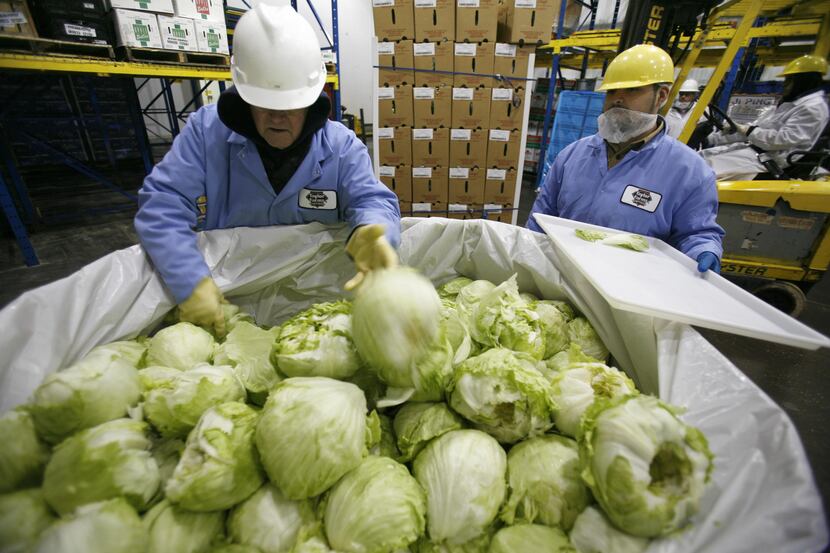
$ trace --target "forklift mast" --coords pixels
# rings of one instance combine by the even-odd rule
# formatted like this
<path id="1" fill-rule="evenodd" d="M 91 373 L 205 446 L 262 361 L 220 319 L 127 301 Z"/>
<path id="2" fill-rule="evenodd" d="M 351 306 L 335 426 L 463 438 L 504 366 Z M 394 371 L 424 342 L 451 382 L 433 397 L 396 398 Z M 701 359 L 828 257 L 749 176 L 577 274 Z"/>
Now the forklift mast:
<path id="1" fill-rule="evenodd" d="M 681 32 L 692 37 L 698 24 L 705 24 L 710 9 L 719 4 L 721 0 L 630 0 L 621 33 L 618 53 L 638 44 L 652 44 L 666 50 L 677 63 L 681 54 L 677 49 Z M 676 37 L 672 44 L 672 36 Z"/>

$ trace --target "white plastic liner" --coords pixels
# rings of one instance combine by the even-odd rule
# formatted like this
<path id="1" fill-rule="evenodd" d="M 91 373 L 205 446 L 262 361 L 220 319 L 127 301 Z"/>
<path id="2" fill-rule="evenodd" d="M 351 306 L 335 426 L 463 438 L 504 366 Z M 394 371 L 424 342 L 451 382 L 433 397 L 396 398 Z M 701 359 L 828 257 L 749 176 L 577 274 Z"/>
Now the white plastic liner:
<path id="1" fill-rule="evenodd" d="M 826 519 L 800 439 L 787 415 L 690 326 L 614 310 L 566 260 L 560 259 L 547 237 L 524 229 L 482 220 L 405 219 L 400 251 L 403 262 L 418 268 L 438 285 L 458 274 L 500 282 L 517 272 L 520 289 L 550 299 L 568 299 L 589 318 L 621 367 L 631 375 L 641 389 L 688 409 L 683 418 L 704 432 L 716 457 L 714 474 L 692 528 L 674 537 L 653 542 L 647 553 L 759 553 L 810 553 L 823 551 L 828 539 Z M 0 414 L 26 401 L 45 375 L 75 362 L 96 345 L 135 336 L 154 327 L 174 303 L 139 246 L 107 255 L 68 277 L 24 294 L 0 312 Z M 297 227 L 243 228 L 207 232 L 200 236 L 200 246 L 217 282 L 230 300 L 265 324 L 275 324 L 313 303 L 342 297 L 341 287 L 352 274 L 352 266 L 342 249 L 348 229 L 311 224 Z"/>

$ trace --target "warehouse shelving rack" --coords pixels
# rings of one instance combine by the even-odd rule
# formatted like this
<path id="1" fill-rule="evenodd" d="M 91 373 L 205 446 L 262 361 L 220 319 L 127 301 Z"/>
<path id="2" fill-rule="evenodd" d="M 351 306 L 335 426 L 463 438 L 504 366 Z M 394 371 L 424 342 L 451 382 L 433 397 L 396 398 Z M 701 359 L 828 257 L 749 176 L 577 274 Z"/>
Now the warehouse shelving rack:
<path id="1" fill-rule="evenodd" d="M 0 50 L 0 74 L 11 72 L 16 75 L 26 75 L 32 72 L 66 76 L 85 75 L 113 78 L 121 81 L 145 174 L 151 172 L 154 161 L 143 118 L 151 119 L 175 138 L 188 114 L 202 106 L 201 95 L 213 81 L 217 82 L 221 91 L 231 78 L 228 66 L 125 61 L 101 57 L 70 55 L 53 52 L 33 53 Z M 7 220 L 27 266 L 40 264 L 36 252 L 30 241 L 26 225 L 37 222 L 38 217 L 10 144 L 4 135 L 2 121 L 3 114 L 14 110 L 13 102 L 7 102 L 0 110 L 0 160 L 6 171 L 0 170 L 0 206 Z M 130 201 L 129 207 L 135 206 L 136 195 L 120 187 L 116 182 L 85 162 L 50 145 L 47 141 L 15 129 L 16 135 L 31 142 L 35 148 L 53 155 L 56 160 L 101 185 L 120 194 Z M 327 33 L 312 0 L 306 0 L 328 43 L 321 49 L 331 52 L 335 62 L 328 65 L 330 71 L 326 82 L 332 91 L 335 120 L 341 120 L 339 36 L 337 0 L 331 0 L 333 35 Z M 193 98 L 180 108 L 175 103 L 171 85 L 178 81 L 189 81 Z M 111 167 L 117 171 L 115 160 L 110 154 L 112 148 L 107 127 L 101 120 L 99 106 L 95 104 L 97 122 L 81 121 L 81 125 L 97 123 L 103 136 Z M 143 107 L 137 93 L 152 80 L 158 80 L 162 90 Z M 231 49 L 233 28 L 245 10 L 228 8 L 225 1 L 225 11 Z M 25 94 L 25 80 L 14 95 Z M 96 212 L 124 209 L 123 207 L 104 207 Z M 292 0 L 292 7 L 297 10 L 297 0 Z M 163 103 L 163 108 L 155 106 L 160 99 Z M 163 116 L 166 122 L 160 121 L 156 116 Z M 197 81 L 207 81 L 201 87 Z"/>

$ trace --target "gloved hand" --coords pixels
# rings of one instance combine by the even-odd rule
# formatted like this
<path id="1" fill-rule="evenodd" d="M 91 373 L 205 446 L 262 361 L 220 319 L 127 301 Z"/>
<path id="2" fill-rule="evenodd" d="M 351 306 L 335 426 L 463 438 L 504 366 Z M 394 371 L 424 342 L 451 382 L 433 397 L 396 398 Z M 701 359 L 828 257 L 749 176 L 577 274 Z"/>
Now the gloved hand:
<path id="1" fill-rule="evenodd" d="M 720 273 L 720 259 L 713 253 L 708 251 L 704 251 L 697 257 L 698 267 L 698 271 L 702 273 L 706 272 L 707 270 L 711 270 L 716 273 Z"/>
<path id="2" fill-rule="evenodd" d="M 748 134 L 749 126 L 750 125 L 744 124 L 736 124 L 736 132 L 737 132 L 744 135 L 745 136 Z"/>
<path id="3" fill-rule="evenodd" d="M 345 290 L 350 291 L 357 287 L 371 270 L 395 267 L 398 263 L 398 256 L 385 237 L 385 225 L 379 224 L 372 224 L 359 227 L 354 230 L 346 246 L 346 251 L 354 261 L 358 273 L 344 285 Z"/>
<path id="4" fill-rule="evenodd" d="M 181 321 L 189 322 L 215 332 L 217 337 L 224 337 L 226 331 L 222 304 L 227 303 L 212 277 L 206 277 L 198 283 L 189 297 L 179 305 L 179 317 Z"/>

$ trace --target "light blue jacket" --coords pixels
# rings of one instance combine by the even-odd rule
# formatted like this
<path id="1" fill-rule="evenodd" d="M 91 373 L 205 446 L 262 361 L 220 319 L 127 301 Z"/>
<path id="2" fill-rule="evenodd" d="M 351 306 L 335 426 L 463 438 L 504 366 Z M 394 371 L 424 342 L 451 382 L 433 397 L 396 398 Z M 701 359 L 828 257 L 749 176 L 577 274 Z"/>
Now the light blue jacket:
<path id="1" fill-rule="evenodd" d="M 541 213 L 660 238 L 695 260 L 703 251 L 709 251 L 721 258 L 723 230 L 716 222 L 718 199 L 714 173 L 700 157 L 685 145 L 666 135 L 664 126 L 660 133 L 638 150 L 629 151 L 612 169 L 608 169 L 606 143 L 598 134 L 583 138 L 571 144 L 557 155 L 530 213 Z M 543 232 L 531 215 L 526 227 L 539 232 Z"/>
<path id="2" fill-rule="evenodd" d="M 376 179 L 366 147 L 342 124 L 329 121 L 313 135 L 309 152 L 279 195 L 275 194 L 267 176 L 256 146 L 251 140 L 231 130 L 220 121 L 215 105 L 209 105 L 190 115 L 187 125 L 176 138 L 171 149 L 146 178 L 139 192 L 139 210 L 135 219 L 135 226 L 142 244 L 178 303 L 187 299 L 198 282 L 211 274 L 197 246 L 196 231 L 244 226 L 291 225 L 313 222 L 334 223 L 344 220 L 353 228 L 361 224 L 386 223 L 388 241 L 396 248 L 400 241 L 400 212 L 395 194 Z"/>

